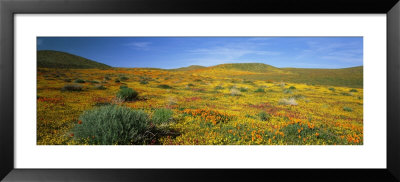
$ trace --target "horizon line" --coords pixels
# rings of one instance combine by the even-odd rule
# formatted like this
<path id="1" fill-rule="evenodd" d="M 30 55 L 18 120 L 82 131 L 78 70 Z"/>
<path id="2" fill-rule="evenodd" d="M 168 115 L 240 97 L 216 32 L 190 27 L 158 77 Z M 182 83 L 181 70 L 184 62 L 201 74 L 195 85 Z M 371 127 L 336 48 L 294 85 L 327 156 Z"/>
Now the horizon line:
<path id="1" fill-rule="evenodd" d="M 132 68 L 151 69 L 156 69 L 171 70 L 175 69 L 186 68 L 192 66 L 201 66 L 207 68 L 216 66 L 220 65 L 229 64 L 262 64 L 271 66 L 276 68 L 283 69 L 295 68 L 296 69 L 342 69 L 358 67 L 362 67 L 363 65 L 347 67 L 335 68 L 319 68 L 301 67 L 278 67 L 271 64 L 268 64 L 260 62 L 246 62 L 228 63 L 224 63 L 212 65 L 208 66 L 195 64 L 193 65 L 185 66 L 174 68 L 168 68 L 150 67 L 124 67 L 112 66 L 105 63 L 100 62 L 96 60 L 90 59 L 79 55 L 64 51 L 47 49 L 42 49 L 44 50 L 36 50 L 39 51 L 52 51 L 65 53 L 80 57 L 99 63 L 104 64 L 111 67 L 112 68 Z"/>

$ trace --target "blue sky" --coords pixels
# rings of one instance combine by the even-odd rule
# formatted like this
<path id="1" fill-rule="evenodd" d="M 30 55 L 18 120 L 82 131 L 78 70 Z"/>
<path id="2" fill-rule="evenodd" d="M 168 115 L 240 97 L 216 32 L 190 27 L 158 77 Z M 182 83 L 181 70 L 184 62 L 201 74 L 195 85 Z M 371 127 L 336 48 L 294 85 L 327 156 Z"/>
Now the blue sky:
<path id="1" fill-rule="evenodd" d="M 317 68 L 343 68 L 363 65 L 363 37 L 37 37 L 37 50 L 54 50 L 66 52 L 77 55 L 115 67 L 142 67 L 165 68 L 176 68 L 195 65 L 209 66 L 226 63 L 263 63 L 278 67 Z"/>

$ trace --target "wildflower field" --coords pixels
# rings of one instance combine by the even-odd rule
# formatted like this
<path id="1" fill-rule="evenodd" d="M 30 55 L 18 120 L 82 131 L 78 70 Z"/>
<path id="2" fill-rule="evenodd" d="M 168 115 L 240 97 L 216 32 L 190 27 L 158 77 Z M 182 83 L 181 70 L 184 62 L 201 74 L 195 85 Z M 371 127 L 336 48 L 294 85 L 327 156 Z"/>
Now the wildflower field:
<path id="1" fill-rule="evenodd" d="M 178 69 L 128 68 L 77 69 L 65 68 L 37 68 L 37 145 L 84 145 L 88 144 L 119 145 L 133 144 L 138 145 L 363 145 L 363 106 L 362 67 L 336 70 L 298 69 L 282 69 L 263 64 L 224 64 L 211 67 L 194 66 Z M 132 119 L 138 122 L 131 123 Z M 361 71 L 361 77 L 357 76 Z"/>

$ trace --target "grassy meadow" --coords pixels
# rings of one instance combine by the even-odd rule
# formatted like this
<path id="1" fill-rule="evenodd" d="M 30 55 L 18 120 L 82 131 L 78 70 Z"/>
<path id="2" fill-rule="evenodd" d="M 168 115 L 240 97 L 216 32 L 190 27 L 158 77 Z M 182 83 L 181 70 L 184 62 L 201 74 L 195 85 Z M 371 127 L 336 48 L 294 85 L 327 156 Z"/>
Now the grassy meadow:
<path id="1" fill-rule="evenodd" d="M 97 67 L 89 62 L 82 68 L 64 66 L 60 69 L 42 61 L 53 55 L 38 54 L 37 84 L 37 145 L 44 145 L 205 145 L 363 145 L 363 108 L 362 67 L 339 69 L 315 69 L 277 68 L 269 65 L 258 63 L 223 64 L 209 67 L 193 66 L 177 69 L 135 68 L 113 68 L 106 66 Z M 57 55 L 58 59 L 70 59 L 71 55 Z"/>

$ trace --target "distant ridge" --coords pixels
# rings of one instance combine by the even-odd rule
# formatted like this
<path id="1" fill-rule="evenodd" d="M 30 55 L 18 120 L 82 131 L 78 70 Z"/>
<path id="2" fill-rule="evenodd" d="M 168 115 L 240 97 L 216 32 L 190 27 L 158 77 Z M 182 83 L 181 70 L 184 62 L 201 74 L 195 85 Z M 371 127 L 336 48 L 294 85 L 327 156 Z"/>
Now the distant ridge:
<path id="1" fill-rule="evenodd" d="M 363 66 L 336 69 L 316 68 L 279 68 L 269 65 L 261 63 L 230 63 L 228 64 L 223 64 L 207 67 L 198 68 L 198 66 L 191 66 L 183 68 L 179 68 L 183 71 L 194 71 L 198 74 L 205 75 L 210 75 L 252 80 L 267 80 L 279 82 L 280 81 L 321 85 L 343 86 L 361 88 L 363 87 Z M 247 72 L 246 74 L 242 74 L 243 72 Z M 199 69 L 192 69 L 197 68 Z"/>
<path id="2" fill-rule="evenodd" d="M 200 69 L 206 68 L 208 67 L 197 65 L 190 65 L 192 66 L 177 68 L 178 69 L 173 69 L 171 70 L 182 71 L 190 71 Z"/>
<path id="3" fill-rule="evenodd" d="M 93 68 L 104 69 L 111 68 L 111 66 L 91 60 L 75 55 L 68 53 L 59 51 L 47 50 L 39 50 L 41 51 L 37 51 L 37 66 L 41 68 L 62 68 L 83 69 L 89 69 Z"/>
<path id="4" fill-rule="evenodd" d="M 225 64 L 221 64 L 213 66 L 205 67 L 206 66 L 193 65 L 186 67 L 178 68 L 172 70 L 183 71 L 188 71 L 197 70 L 201 69 L 202 71 L 213 70 L 221 70 L 221 71 L 225 70 L 229 71 L 230 70 L 243 71 L 259 73 L 272 72 L 282 72 L 282 70 L 276 67 L 262 63 L 227 63 Z"/>
<path id="5" fill-rule="evenodd" d="M 210 68 L 219 69 L 232 70 L 244 71 L 260 73 L 271 72 L 280 72 L 282 71 L 278 68 L 267 64 L 259 63 L 229 63 L 225 64 L 222 64 L 210 67 Z"/>

